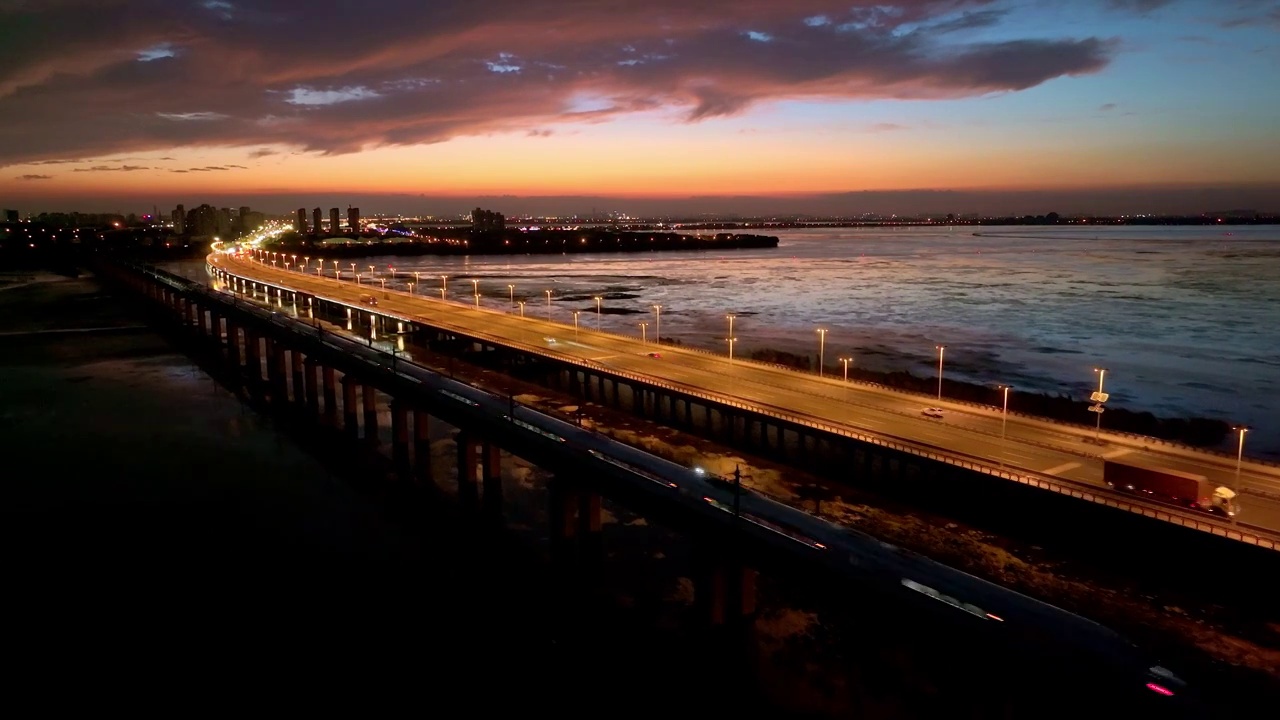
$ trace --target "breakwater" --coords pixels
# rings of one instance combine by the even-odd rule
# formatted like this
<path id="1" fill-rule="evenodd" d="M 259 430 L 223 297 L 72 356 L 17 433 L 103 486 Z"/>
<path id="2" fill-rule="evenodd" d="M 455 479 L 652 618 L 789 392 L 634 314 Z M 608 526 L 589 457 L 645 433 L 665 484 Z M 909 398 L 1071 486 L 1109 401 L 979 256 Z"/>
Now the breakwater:
<path id="1" fill-rule="evenodd" d="M 475 232 L 464 229 L 435 230 L 431 235 L 402 235 L 391 233 L 385 235 L 318 238 L 289 233 L 270 244 L 270 248 L 321 253 L 331 257 L 363 257 L 373 255 L 437 255 L 627 253 L 670 251 L 718 251 L 722 250 L 776 248 L 780 240 L 776 236 L 730 233 L 695 235 L 665 232 L 616 232 L 597 230 L 514 230 Z"/>

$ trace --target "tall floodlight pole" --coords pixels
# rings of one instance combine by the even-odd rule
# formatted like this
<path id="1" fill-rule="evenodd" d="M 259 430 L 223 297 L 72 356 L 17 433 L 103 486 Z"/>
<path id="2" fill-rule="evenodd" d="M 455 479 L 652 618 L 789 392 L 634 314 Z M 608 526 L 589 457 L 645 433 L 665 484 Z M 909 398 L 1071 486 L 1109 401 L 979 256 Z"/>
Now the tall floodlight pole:
<path id="1" fill-rule="evenodd" d="M 823 369 L 825 354 L 825 338 L 828 330 L 824 328 L 816 329 L 820 339 L 818 373 L 820 378 L 823 377 L 824 370 Z"/>
<path id="2" fill-rule="evenodd" d="M 937 345 L 936 348 L 938 351 L 938 373 L 937 398 L 940 402 L 942 398 L 943 376 L 943 367 L 945 351 L 945 345 Z"/>

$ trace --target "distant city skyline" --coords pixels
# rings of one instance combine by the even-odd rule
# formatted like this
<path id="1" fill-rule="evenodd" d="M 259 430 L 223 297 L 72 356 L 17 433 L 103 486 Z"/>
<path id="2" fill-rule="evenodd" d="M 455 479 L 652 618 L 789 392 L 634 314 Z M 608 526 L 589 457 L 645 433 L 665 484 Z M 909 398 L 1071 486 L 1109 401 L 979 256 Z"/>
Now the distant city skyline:
<path id="1" fill-rule="evenodd" d="M 154 205 L 249 204 L 274 213 L 358 203 L 368 211 L 461 214 L 478 205 L 513 214 L 565 214 L 607 205 L 636 214 L 946 213 L 1185 214 L 1240 208 L 1280 211 L 1280 93 L 1274 89 L 1274 68 L 1280 65 L 1280 9 L 1273 0 L 796 0 L 648 0 L 633 3 L 369 0 L 354 11 L 335 0 L 132 0 L 127 3 L 62 0 L 0 5 L 0 27 L 23 27 L 0 51 L 0 205 L 23 210 L 144 211 Z M 314 41 L 343 26 L 341 48 Z"/>

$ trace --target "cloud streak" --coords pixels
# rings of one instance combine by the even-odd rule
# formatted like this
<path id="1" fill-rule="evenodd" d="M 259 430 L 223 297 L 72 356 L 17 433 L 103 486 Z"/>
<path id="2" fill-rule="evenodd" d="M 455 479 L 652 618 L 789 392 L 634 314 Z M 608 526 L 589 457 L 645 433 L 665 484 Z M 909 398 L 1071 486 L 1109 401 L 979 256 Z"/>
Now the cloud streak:
<path id="1" fill-rule="evenodd" d="M 45 174 L 26 174 L 15 177 L 17 180 L 24 181 L 32 181 L 49 180 L 53 178 L 53 176 Z"/>
<path id="2" fill-rule="evenodd" d="M 322 154 L 348 153 L 371 147 L 430 143 L 489 132 L 519 132 L 537 137 L 556 123 L 605 121 L 635 113 L 658 113 L 673 122 L 695 122 L 740 113 L 760 104 L 789 99 L 947 99 L 1023 90 L 1057 78 L 1098 72 L 1108 64 L 1116 46 L 1100 37 L 978 41 L 967 31 L 997 26 L 1005 16 L 990 0 L 653 0 L 642 3 L 595 3 L 572 0 L 464 2 L 460 0 L 367 0 L 361 8 L 380 22 L 344 26 L 342 53 L 318 42 L 350 8 L 343 0 L 249 0 L 195 6 L 163 0 L 46 0 L 24 6 L 25 33 L 0 49 L 0 164 L 199 146 L 285 146 Z M 13 11 L 0 4 L 0 24 L 10 22 Z"/>

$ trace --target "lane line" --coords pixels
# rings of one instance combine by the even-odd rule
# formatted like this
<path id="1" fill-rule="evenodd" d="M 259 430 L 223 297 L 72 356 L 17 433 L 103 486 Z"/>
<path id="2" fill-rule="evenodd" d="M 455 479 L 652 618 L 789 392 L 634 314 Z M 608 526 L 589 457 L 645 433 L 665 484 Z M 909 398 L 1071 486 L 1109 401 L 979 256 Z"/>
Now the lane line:
<path id="1" fill-rule="evenodd" d="M 1054 475 L 1071 470 L 1082 466 L 1080 462 L 1069 462 L 1061 465 L 1057 466 L 1041 471 L 1042 473 L 1047 474 Z"/>
<path id="2" fill-rule="evenodd" d="M 1122 456 L 1134 452 L 1133 449 L 1127 448 L 1122 448 L 1101 454 L 1102 459 L 1110 459 Z"/>

